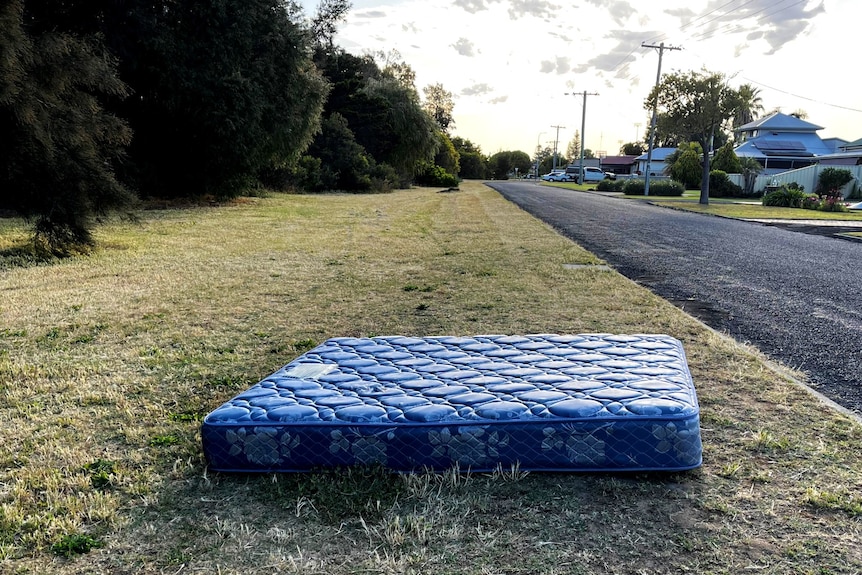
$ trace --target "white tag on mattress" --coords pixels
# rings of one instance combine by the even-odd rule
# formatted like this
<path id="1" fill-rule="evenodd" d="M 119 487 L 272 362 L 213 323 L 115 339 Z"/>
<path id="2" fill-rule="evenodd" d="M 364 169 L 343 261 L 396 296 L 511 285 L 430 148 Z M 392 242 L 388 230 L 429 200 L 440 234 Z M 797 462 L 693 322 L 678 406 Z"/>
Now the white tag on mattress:
<path id="1" fill-rule="evenodd" d="M 338 366 L 335 364 L 303 363 L 291 367 L 285 374 L 286 376 L 301 379 L 310 379 L 315 380 L 333 370 Z"/>

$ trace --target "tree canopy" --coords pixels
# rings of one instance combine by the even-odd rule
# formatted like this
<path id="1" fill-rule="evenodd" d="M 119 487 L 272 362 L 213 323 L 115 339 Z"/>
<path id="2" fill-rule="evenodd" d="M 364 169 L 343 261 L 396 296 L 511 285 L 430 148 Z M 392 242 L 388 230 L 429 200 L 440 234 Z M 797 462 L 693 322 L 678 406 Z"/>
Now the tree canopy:
<path id="1" fill-rule="evenodd" d="M 188 0 L 156 1 L 130 0 L 129 20 L 124 27 L 104 31 L 113 50 L 126 55 L 121 61 L 121 76 L 136 93 L 122 109 L 135 133 L 131 151 L 134 167 L 133 180 L 144 195 L 175 196 L 212 194 L 223 198 L 238 195 L 252 183 L 263 168 L 290 163 L 308 146 L 314 133 L 319 130 L 322 107 L 328 88 L 309 57 L 310 35 L 291 11 L 290 5 L 278 0 Z"/>
<path id="2" fill-rule="evenodd" d="M 453 94 L 445 89 L 442 84 L 436 83 L 423 88 L 423 92 L 425 97 L 424 104 L 424 108 L 434 120 L 441 130 L 447 134 L 454 125 L 453 113 L 454 107 L 454 103 Z"/>
<path id="3" fill-rule="evenodd" d="M 692 141 L 698 143 L 705 152 L 702 171 L 700 203 L 708 205 L 709 189 L 710 155 L 715 138 L 724 124 L 733 118 L 739 106 L 739 93 L 729 87 L 723 74 L 701 71 L 671 74 L 664 77 L 658 86 L 654 87 L 645 103 L 645 108 L 657 110 L 657 130 L 662 133 L 675 136 L 685 142 Z"/>
<path id="4" fill-rule="evenodd" d="M 129 92 L 117 76 L 116 62 L 94 36 L 82 36 L 50 24 L 42 13 L 29 11 L 22 0 L 13 0 L 0 5 L 0 134 L 0 206 L 14 209 L 34 221 L 34 239 L 37 245 L 55 253 L 63 253 L 72 248 L 84 248 L 92 242 L 91 229 L 94 219 L 112 210 L 131 208 L 136 198 L 116 177 L 115 168 L 123 156 L 131 135 L 128 124 L 104 108 L 100 100 L 107 97 L 122 98 Z"/>
<path id="5" fill-rule="evenodd" d="M 512 173 L 524 174 L 529 173 L 532 163 L 529 155 L 522 151 L 502 151 L 494 154 L 488 160 L 489 169 L 491 177 L 495 179 L 507 179 Z"/>
<path id="6" fill-rule="evenodd" d="M 326 48 L 318 47 L 313 58 L 331 86 L 331 92 L 324 106 L 324 115 L 339 114 L 345 119 L 347 128 L 354 134 L 356 141 L 377 164 L 385 164 L 396 171 L 399 186 L 407 185 L 412 179 L 418 162 L 430 162 L 441 145 L 440 130 L 431 116 L 423 109 L 415 85 L 405 83 L 413 77 L 408 64 L 390 62 L 382 70 L 373 57 L 352 55 L 339 48 Z"/>
<path id="7" fill-rule="evenodd" d="M 451 140 L 454 149 L 458 152 L 460 169 L 459 176 L 465 179 L 482 179 L 486 178 L 488 161 L 482 152 L 480 147 L 469 140 L 459 137 L 453 137 Z"/>
<path id="8" fill-rule="evenodd" d="M 638 156 L 644 153 L 648 148 L 641 142 L 631 142 L 622 145 L 620 149 L 620 153 L 624 155 L 633 155 Z"/>

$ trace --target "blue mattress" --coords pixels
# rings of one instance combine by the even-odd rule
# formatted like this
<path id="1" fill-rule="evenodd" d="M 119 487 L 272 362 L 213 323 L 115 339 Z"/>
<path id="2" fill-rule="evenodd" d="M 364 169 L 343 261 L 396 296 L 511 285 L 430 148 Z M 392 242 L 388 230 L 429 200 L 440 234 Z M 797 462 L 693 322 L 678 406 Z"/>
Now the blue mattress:
<path id="1" fill-rule="evenodd" d="M 517 336 L 333 338 L 306 353 L 208 414 L 201 425 L 203 448 L 211 470 L 231 472 L 294 472 L 326 467 L 379 464 L 395 471 L 445 470 L 457 465 L 463 470 L 487 471 L 516 464 L 523 470 L 570 471 L 676 471 L 696 468 L 702 461 L 698 402 L 681 343 L 668 335 L 521 335 Z"/>

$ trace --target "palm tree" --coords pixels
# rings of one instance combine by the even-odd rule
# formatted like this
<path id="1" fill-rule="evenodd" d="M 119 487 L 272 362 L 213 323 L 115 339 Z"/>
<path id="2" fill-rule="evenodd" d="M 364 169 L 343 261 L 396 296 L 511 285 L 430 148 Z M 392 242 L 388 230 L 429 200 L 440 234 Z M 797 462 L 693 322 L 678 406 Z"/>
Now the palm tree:
<path id="1" fill-rule="evenodd" d="M 760 89 L 754 87 L 749 84 L 743 84 L 738 88 L 739 106 L 734 121 L 735 128 L 747 124 L 757 118 L 764 110 L 761 97 L 759 96 Z"/>

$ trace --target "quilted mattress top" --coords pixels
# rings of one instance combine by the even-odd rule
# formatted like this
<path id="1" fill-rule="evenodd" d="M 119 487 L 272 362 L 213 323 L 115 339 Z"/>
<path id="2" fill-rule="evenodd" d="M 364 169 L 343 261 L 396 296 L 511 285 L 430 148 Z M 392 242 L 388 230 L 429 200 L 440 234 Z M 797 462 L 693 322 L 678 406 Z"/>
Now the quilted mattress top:
<path id="1" fill-rule="evenodd" d="M 598 334 L 566 335 L 545 334 L 516 336 L 432 337 L 423 338 L 394 336 L 367 338 L 333 338 L 306 353 L 207 415 L 205 425 L 252 422 L 256 425 L 360 424 L 393 424 L 488 423 L 518 420 L 570 419 L 579 421 L 612 418 L 682 419 L 698 414 L 697 400 L 681 343 L 668 335 L 620 335 Z"/>

